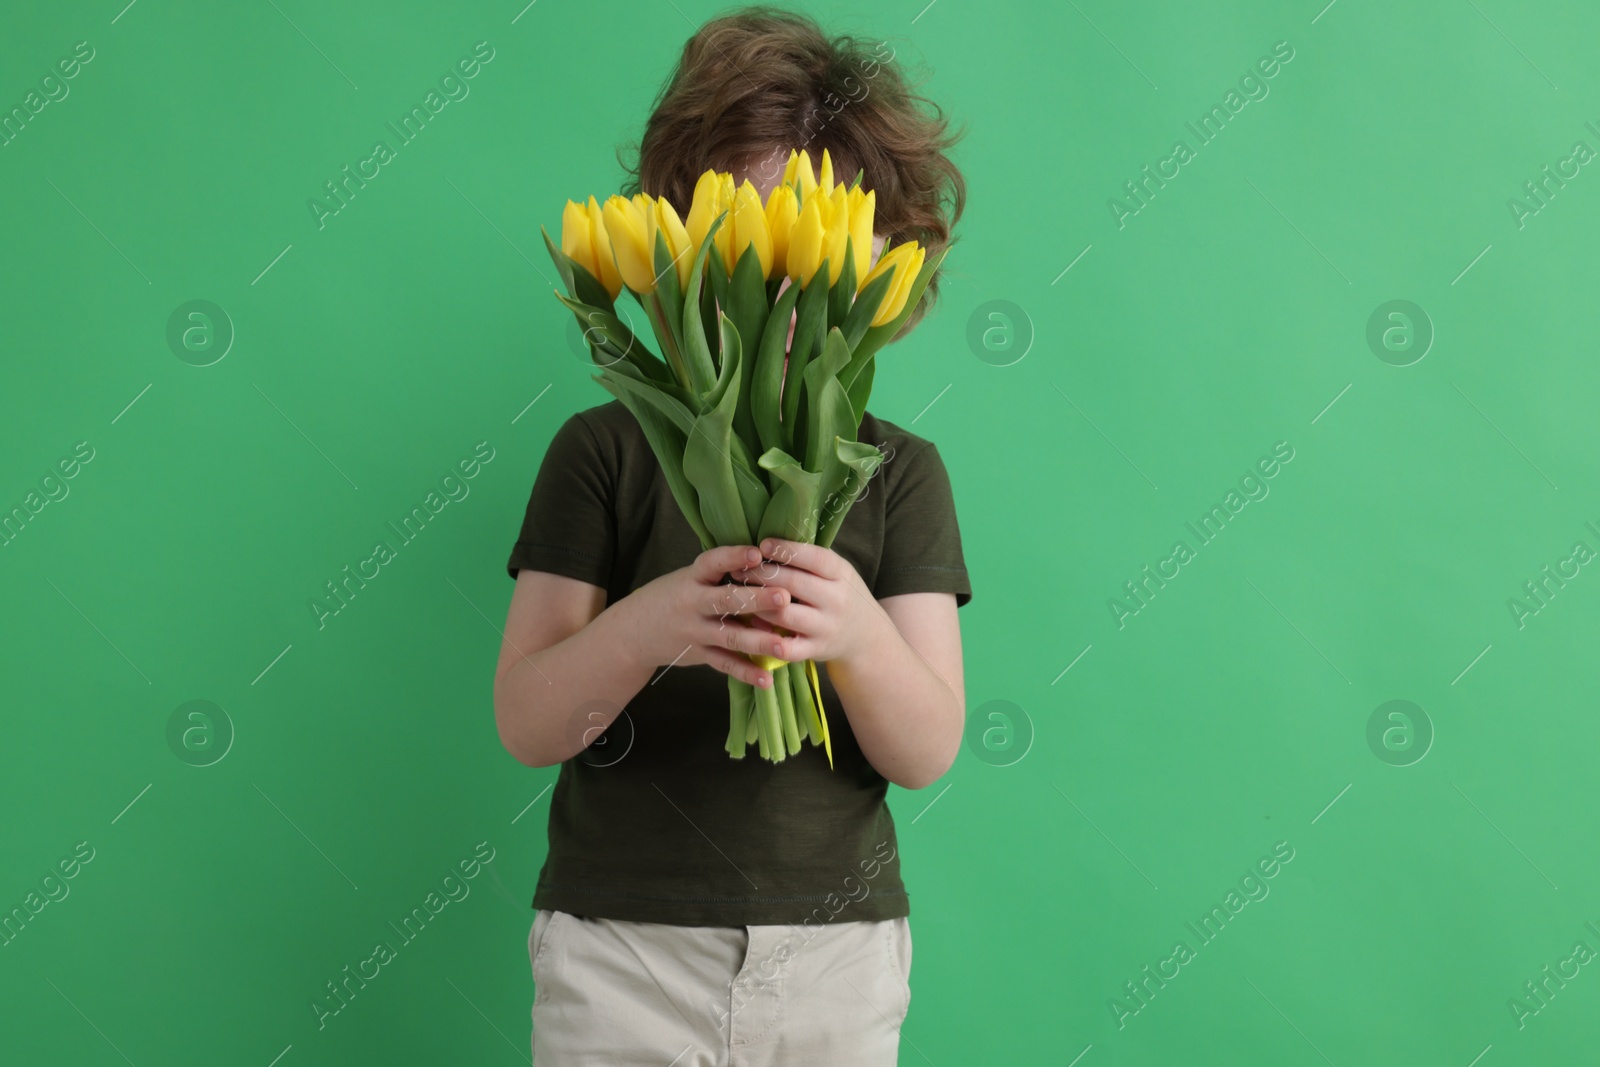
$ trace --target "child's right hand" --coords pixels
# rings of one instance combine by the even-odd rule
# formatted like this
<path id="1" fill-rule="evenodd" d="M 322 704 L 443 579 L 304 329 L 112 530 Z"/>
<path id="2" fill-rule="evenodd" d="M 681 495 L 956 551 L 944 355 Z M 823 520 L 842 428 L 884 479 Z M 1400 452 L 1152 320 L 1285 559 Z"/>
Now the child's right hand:
<path id="1" fill-rule="evenodd" d="M 701 553 L 691 565 L 663 575 L 634 591 L 613 607 L 626 607 L 631 656 L 650 666 L 705 664 L 753 685 L 771 687 L 773 676 L 740 653 L 770 654 L 771 630 L 748 625 L 743 616 L 776 609 L 788 603 L 790 593 L 786 589 L 757 585 L 721 584 L 727 573 L 761 565 L 760 550 L 752 546 L 721 546 Z"/>

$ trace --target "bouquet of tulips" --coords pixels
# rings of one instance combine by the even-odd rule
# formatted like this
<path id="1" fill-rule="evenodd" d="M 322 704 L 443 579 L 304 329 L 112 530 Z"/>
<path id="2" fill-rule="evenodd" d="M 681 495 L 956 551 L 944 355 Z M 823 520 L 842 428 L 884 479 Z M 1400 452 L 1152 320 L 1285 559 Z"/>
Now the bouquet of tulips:
<path id="1" fill-rule="evenodd" d="M 875 192 L 833 181 L 831 156 L 824 150 L 818 177 L 806 152 L 791 152 L 782 178 L 765 201 L 748 179 L 736 188 L 731 173 L 708 170 L 698 180 L 686 222 L 668 200 L 643 194 L 565 205 L 560 248 L 543 235 L 568 293 L 555 295 L 578 317 L 602 386 L 625 404 L 640 424 L 682 512 L 705 548 L 756 544 L 770 536 L 828 547 L 846 512 L 885 456 L 856 437 L 873 381 L 874 357 L 911 315 L 945 252 L 929 258 L 914 240 L 887 249 L 871 263 Z M 770 690 L 728 676 L 731 715 L 726 750 L 737 759 L 754 743 L 762 757 L 775 762 L 799 753 L 803 738 L 823 747 L 832 766 L 831 745 L 814 661 L 798 665 L 753 653 L 747 657 L 773 673 Z M 647 313 L 660 355 L 650 349 L 617 315 L 614 301 L 626 286 Z"/>

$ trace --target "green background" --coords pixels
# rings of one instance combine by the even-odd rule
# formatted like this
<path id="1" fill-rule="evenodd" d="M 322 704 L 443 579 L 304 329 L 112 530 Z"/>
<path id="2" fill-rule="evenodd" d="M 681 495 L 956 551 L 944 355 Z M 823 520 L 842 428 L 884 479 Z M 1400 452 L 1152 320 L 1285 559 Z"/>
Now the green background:
<path id="1" fill-rule="evenodd" d="M 1520 227 L 1506 202 L 1600 125 L 1593 52 L 1600 16 L 1580 3 L 1018 4 L 810 4 L 826 27 L 888 43 L 967 133 L 956 154 L 972 194 L 935 314 L 881 361 L 872 410 L 938 443 L 954 484 L 975 599 L 962 613 L 971 742 L 944 780 L 916 794 L 893 789 L 916 945 L 904 1063 L 1546 1065 L 1592 1060 L 1600 1035 L 1600 966 L 1586 965 L 1520 1027 L 1508 1001 L 1600 927 L 1594 758 L 1600 580 L 1587 565 L 1520 627 L 1507 602 L 1600 527 L 1594 344 L 1598 178 L 1585 166 Z M 82 440 L 95 455 L 0 553 L 6 619 L 0 906 L 9 911 L 81 840 L 96 855 L 0 954 L 1 1041 L 7 1063 L 514 1063 L 528 1059 L 528 928 L 554 768 L 527 770 L 502 750 L 492 721 L 491 679 L 511 586 L 503 570 L 545 444 L 569 412 L 609 400 L 569 348 L 538 226 L 557 228 L 564 199 L 614 191 L 616 143 L 634 139 L 686 35 L 721 8 L 694 1 L 322 5 L 288 0 L 8 5 L 0 38 L 0 106 L 11 109 L 84 39 L 96 55 L 0 154 L 6 253 L 0 504 L 15 506 Z M 308 1005 L 482 841 L 496 853 L 470 887 L 321 1031 Z M 469 488 L 322 629 L 307 604 L 484 440 L 495 451 Z M 306 204 L 482 40 L 495 58 L 322 229 Z M 215 302 L 237 333 L 224 359 L 196 367 L 168 347 L 168 320 L 189 300 Z M 168 744 L 168 721 L 191 699 L 218 704 L 236 733 L 222 760 L 196 768 Z M 1419 305 L 1436 335 L 1424 356 L 1382 359 L 1366 340 L 1373 311 L 1397 298 Z M 1200 547 L 1187 530 L 1282 440 L 1295 452 L 1215 541 Z M 1210 145 L 1186 130 L 1281 40 L 1295 53 Z M 1280 841 L 1295 854 L 1209 945 L 1188 930 Z M 1196 156 L 1120 228 L 1107 202 L 1181 138 Z M 1108 603 L 1182 538 L 1196 555 L 1120 627 Z M 1196 955 L 1121 1026 L 1111 1001 L 1182 939 Z M 1368 721 L 1391 699 L 1421 708 L 1388 742 L 1368 745 Z"/>

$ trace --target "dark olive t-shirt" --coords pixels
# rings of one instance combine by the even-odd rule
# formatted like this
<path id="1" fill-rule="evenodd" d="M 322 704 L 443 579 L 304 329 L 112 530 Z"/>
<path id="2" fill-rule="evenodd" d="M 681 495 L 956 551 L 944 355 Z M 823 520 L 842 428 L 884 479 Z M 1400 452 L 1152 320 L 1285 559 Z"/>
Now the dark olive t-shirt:
<path id="1" fill-rule="evenodd" d="M 835 761 L 831 770 L 823 750 L 805 743 L 800 754 L 775 764 L 760 758 L 753 745 L 742 760 L 728 755 L 729 703 L 726 675 L 705 664 L 660 669 L 590 748 L 563 763 L 551 798 L 547 853 L 532 906 L 624 920 L 702 926 L 877 920 L 909 915 L 909 900 L 901 879 L 894 823 L 885 800 L 888 783 L 863 756 L 823 663 L 817 668 Z M 522 567 L 572 577 L 605 589 L 607 606 L 663 574 L 690 565 L 702 550 L 634 417 L 619 400 L 571 415 L 557 431 L 541 463 L 507 571 L 514 578 Z M 934 444 L 867 412 L 857 435 L 888 455 L 847 514 L 831 547 L 852 564 L 876 597 L 927 591 L 954 593 L 959 607 L 972 599 L 948 474 Z"/>

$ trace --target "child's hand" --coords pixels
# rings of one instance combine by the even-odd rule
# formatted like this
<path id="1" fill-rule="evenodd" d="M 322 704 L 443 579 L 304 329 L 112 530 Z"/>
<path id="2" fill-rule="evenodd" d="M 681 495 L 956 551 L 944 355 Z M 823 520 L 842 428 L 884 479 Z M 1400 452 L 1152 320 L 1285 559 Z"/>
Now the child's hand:
<path id="1" fill-rule="evenodd" d="M 886 616 L 851 563 L 832 549 L 793 541 L 769 538 L 760 545 L 765 561 L 757 566 L 730 572 L 734 580 L 787 590 L 792 597 L 789 604 L 753 613 L 755 624 L 787 630 L 792 637 L 773 632 L 759 651 L 791 662 L 843 660 L 866 654 Z"/>
<path id="2" fill-rule="evenodd" d="M 739 653 L 766 653 L 769 633 L 747 624 L 757 611 L 782 608 L 790 596 L 787 590 L 722 583 L 726 573 L 759 563 L 759 554 L 753 546 L 722 546 L 701 553 L 692 565 L 661 575 L 614 604 L 628 621 L 628 653 L 649 666 L 684 666 L 705 664 L 754 685 L 770 688 L 773 676 Z"/>

